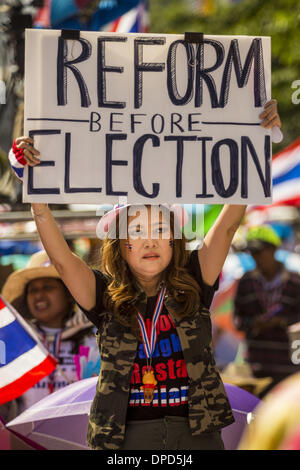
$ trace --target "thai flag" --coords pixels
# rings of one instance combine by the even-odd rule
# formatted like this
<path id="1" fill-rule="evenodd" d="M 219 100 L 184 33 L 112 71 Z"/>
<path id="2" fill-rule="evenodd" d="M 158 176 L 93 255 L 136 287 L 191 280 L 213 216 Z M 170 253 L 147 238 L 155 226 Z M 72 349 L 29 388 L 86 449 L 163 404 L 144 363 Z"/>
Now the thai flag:
<path id="1" fill-rule="evenodd" d="M 283 204 L 287 205 L 300 206 L 300 138 L 299 138 L 281 152 L 273 156 L 272 172 L 273 178 L 273 205 Z"/>
<path id="2" fill-rule="evenodd" d="M 76 29 L 90 31 L 106 31 L 123 33 L 128 32 L 147 32 L 148 26 L 148 0 L 100 0 L 93 3 L 91 0 L 45 0 L 44 7 L 37 10 L 33 23 L 35 28 L 72 29 Z M 86 20 L 82 19 L 86 16 Z"/>
<path id="3" fill-rule="evenodd" d="M 268 210 L 269 208 L 281 205 L 300 206 L 300 137 L 282 151 L 273 156 L 272 165 L 273 191 L 273 202 L 271 205 L 261 206 L 251 206 L 249 210 Z"/>
<path id="4" fill-rule="evenodd" d="M 127 33 L 127 32 L 136 33 L 144 33 L 148 32 L 149 25 L 148 10 L 148 5 L 145 1 L 141 1 L 137 6 L 138 7 L 133 8 L 124 14 L 115 21 L 106 26 L 106 30 L 110 32 Z"/>
<path id="5" fill-rule="evenodd" d="M 20 396 L 44 377 L 48 375 L 55 370 L 57 363 L 56 359 L 50 355 L 24 320 L 15 310 L 12 306 L 5 302 L 0 295 L 0 405 L 16 398 Z"/>

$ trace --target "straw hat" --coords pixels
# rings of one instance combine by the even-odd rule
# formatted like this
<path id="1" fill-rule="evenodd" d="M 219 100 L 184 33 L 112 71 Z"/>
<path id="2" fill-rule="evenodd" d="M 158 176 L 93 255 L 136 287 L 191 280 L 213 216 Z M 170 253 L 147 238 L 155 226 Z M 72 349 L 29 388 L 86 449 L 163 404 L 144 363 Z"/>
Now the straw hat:
<path id="1" fill-rule="evenodd" d="M 253 394 L 258 396 L 271 384 L 273 379 L 271 377 L 267 377 L 257 378 L 253 376 L 249 363 L 244 363 L 240 364 L 232 362 L 231 361 L 221 373 L 221 375 L 223 382 L 231 384 L 240 387 Z"/>
<path id="2" fill-rule="evenodd" d="M 38 278 L 44 278 L 48 277 L 61 279 L 55 268 L 51 263 L 47 254 L 45 251 L 40 251 L 31 256 L 26 268 L 13 272 L 7 279 L 4 285 L 1 293 L 3 297 L 7 302 L 11 303 L 15 300 L 23 296 L 25 292 L 26 285 L 31 281 Z"/>

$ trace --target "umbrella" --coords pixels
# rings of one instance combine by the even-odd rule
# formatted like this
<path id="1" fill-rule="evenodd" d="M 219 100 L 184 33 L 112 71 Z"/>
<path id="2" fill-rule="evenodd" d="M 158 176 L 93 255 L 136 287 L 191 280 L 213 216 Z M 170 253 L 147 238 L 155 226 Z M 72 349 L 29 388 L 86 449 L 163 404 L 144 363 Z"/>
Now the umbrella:
<path id="1" fill-rule="evenodd" d="M 87 450 L 86 433 L 91 402 L 95 394 L 97 377 L 93 377 L 78 381 L 50 395 L 36 403 L 6 425 L 8 429 L 16 434 L 34 448 L 52 450 Z M 226 449 L 236 449 L 244 430 L 252 415 L 254 409 L 261 400 L 242 389 L 233 385 L 225 384 L 226 391 L 235 417 L 235 422 L 222 430 L 222 435 Z"/>
<path id="2" fill-rule="evenodd" d="M 32 406 L 6 425 L 9 430 L 18 434 L 18 438 L 25 437 L 28 444 L 36 447 L 31 443 L 36 443 L 48 450 L 84 450 L 88 449 L 86 442 L 86 432 L 91 404 L 93 398 L 96 390 L 97 377 L 93 377 L 78 381 L 63 388 L 49 395 Z M 28 442 L 28 439 L 33 442 Z"/>
<path id="3" fill-rule="evenodd" d="M 256 397 L 245 390 L 233 385 L 225 383 L 226 392 L 234 414 L 235 422 L 228 426 L 222 429 L 222 436 L 226 450 L 236 450 L 247 425 L 255 418 L 255 409 L 261 401 L 261 400 Z"/>

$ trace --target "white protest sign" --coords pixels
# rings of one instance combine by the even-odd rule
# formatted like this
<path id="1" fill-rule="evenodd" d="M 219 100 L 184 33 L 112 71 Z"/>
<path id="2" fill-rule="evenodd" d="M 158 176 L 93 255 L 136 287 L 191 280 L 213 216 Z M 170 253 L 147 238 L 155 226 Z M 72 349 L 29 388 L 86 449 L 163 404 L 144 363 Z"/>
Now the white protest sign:
<path id="1" fill-rule="evenodd" d="M 65 39 L 59 30 L 26 30 L 25 85 L 25 134 L 34 137 L 34 146 L 40 150 L 42 164 L 26 170 L 23 199 L 27 202 L 75 203 L 116 203 L 122 195 L 130 203 L 217 203 L 267 204 L 272 201 L 271 154 L 270 131 L 261 128 L 259 116 L 265 102 L 271 98 L 270 38 L 242 36 L 204 36 L 204 40 L 198 44 L 185 42 L 185 35 L 81 32 L 79 38 Z"/>

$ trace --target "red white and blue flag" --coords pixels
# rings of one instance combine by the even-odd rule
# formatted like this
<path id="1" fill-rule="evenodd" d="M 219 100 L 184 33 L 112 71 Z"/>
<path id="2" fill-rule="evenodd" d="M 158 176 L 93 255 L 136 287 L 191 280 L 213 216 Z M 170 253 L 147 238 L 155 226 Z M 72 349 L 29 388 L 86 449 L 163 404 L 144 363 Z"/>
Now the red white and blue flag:
<path id="1" fill-rule="evenodd" d="M 131 9 L 116 20 L 107 25 L 102 29 L 110 32 L 125 33 L 131 32 L 132 33 L 147 33 L 149 28 L 148 8 L 146 3 L 142 0 L 136 7 Z"/>
<path id="2" fill-rule="evenodd" d="M 273 156 L 272 170 L 273 184 L 273 205 L 283 204 L 287 205 L 300 206 L 300 138 L 299 138 L 281 152 Z"/>
<path id="3" fill-rule="evenodd" d="M 282 151 L 273 156 L 272 165 L 273 200 L 272 205 L 260 206 L 250 206 L 248 210 L 267 210 L 270 208 L 281 205 L 300 206 L 300 138 L 298 138 Z"/>
<path id="4" fill-rule="evenodd" d="M 34 20 L 34 28 L 72 29 L 76 29 L 88 31 L 105 31 L 122 33 L 135 32 L 147 32 L 148 28 L 148 0 L 101 0 L 97 1 L 87 0 L 45 0 L 44 7 L 37 10 Z"/>
<path id="5" fill-rule="evenodd" d="M 20 396 L 44 377 L 50 374 L 55 370 L 57 363 L 56 359 L 49 354 L 35 334 L 21 316 L 15 310 L 10 304 L 6 303 L 0 295 L 0 405 L 16 398 Z"/>

